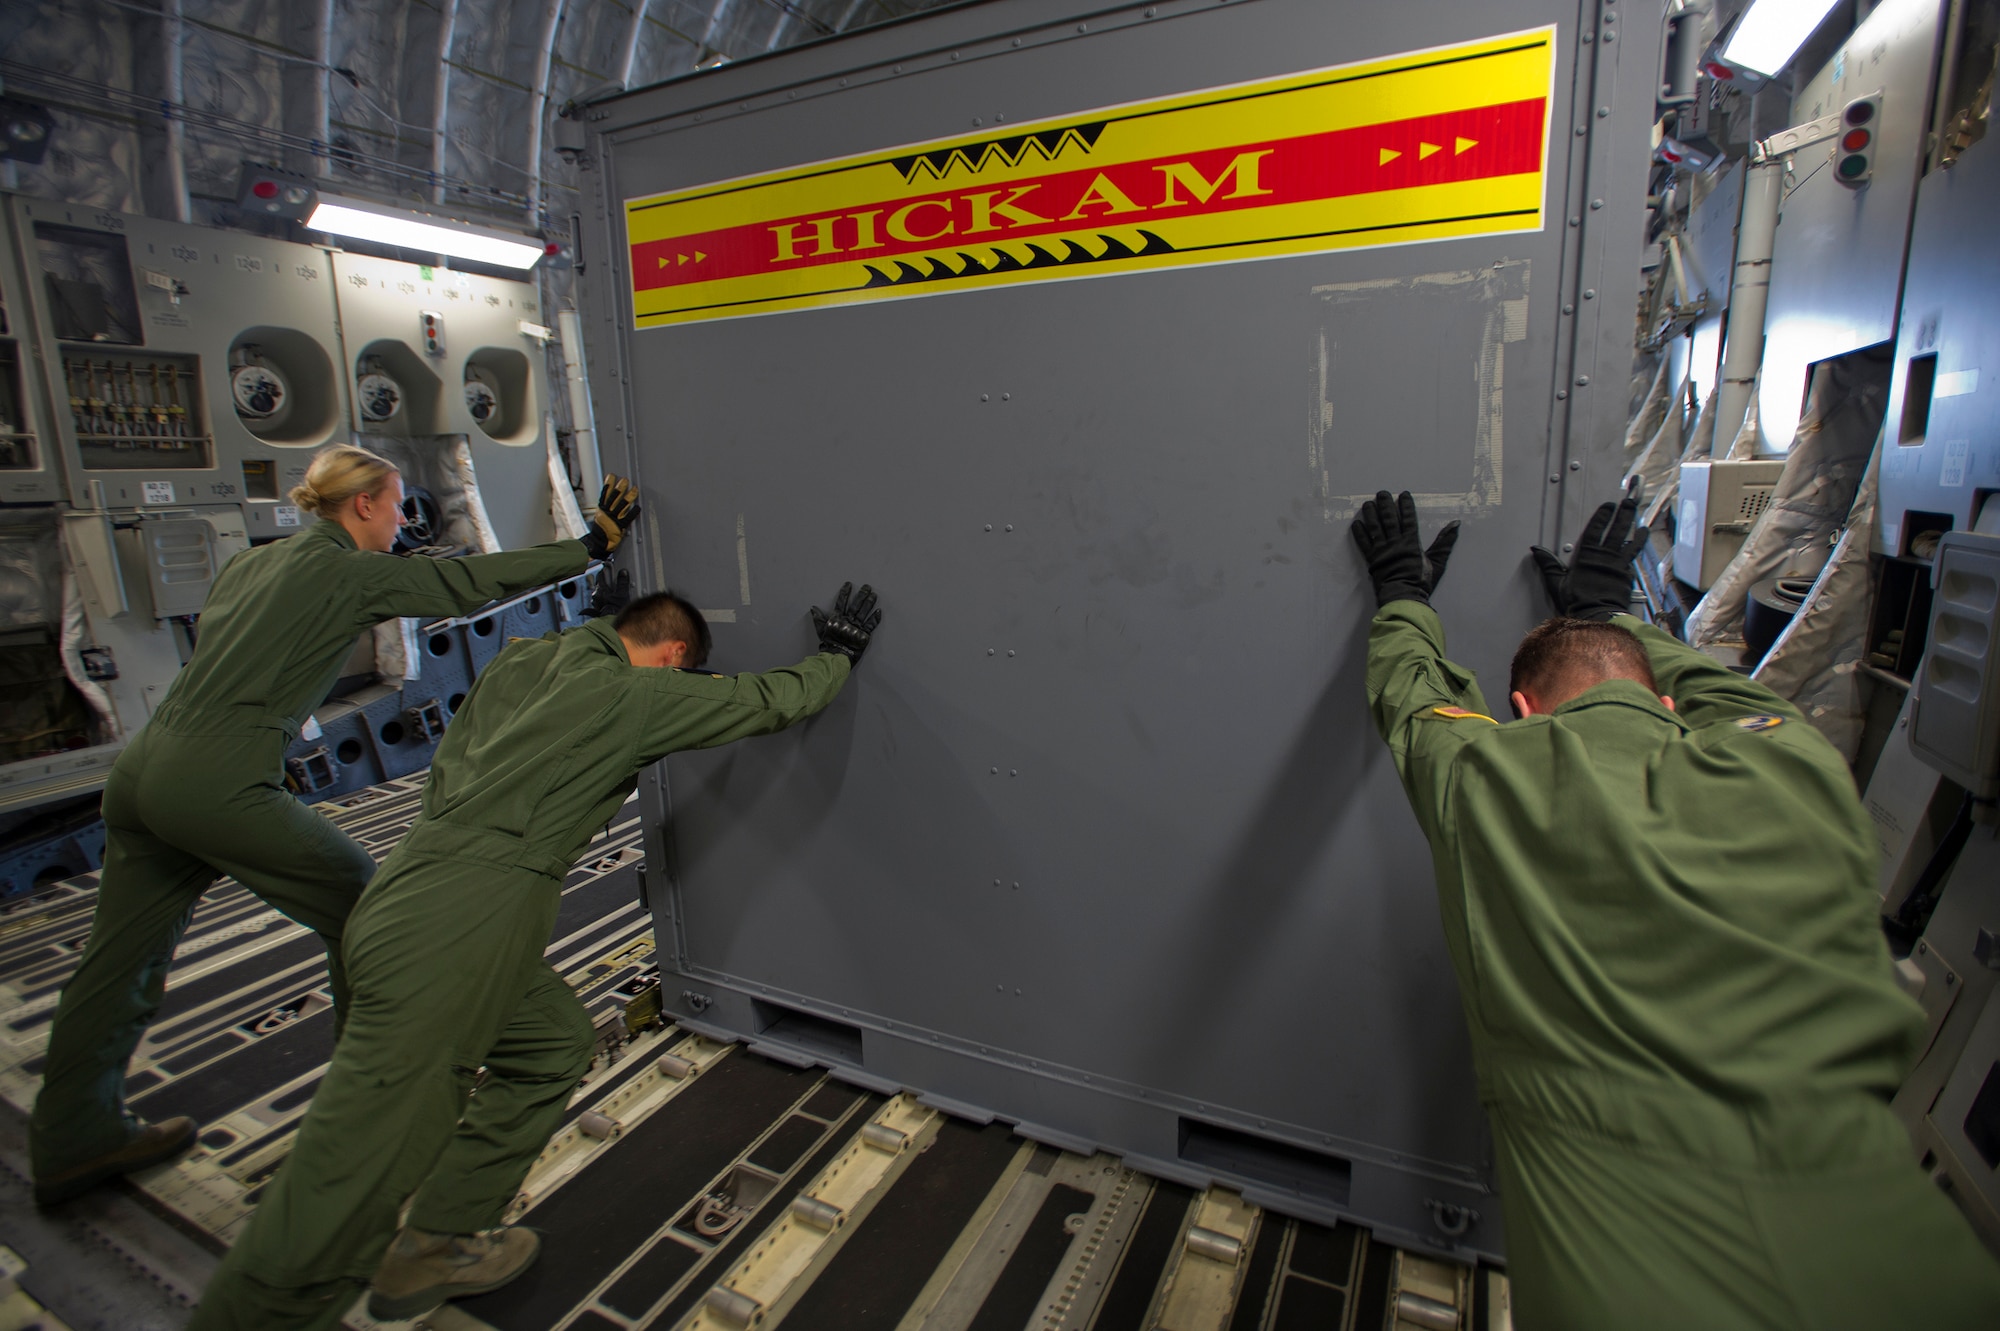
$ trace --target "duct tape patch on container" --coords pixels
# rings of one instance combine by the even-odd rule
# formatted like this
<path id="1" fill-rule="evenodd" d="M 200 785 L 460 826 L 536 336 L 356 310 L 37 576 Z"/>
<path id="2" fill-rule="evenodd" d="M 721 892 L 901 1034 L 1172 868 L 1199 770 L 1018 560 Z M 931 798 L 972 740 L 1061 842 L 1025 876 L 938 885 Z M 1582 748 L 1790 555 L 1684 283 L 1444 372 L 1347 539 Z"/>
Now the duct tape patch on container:
<path id="1" fill-rule="evenodd" d="M 978 288 L 1541 229 L 1555 30 L 1550 28 L 1010 127 L 1007 133 L 933 141 L 629 200 L 625 205 L 636 327 L 643 328 Z"/>

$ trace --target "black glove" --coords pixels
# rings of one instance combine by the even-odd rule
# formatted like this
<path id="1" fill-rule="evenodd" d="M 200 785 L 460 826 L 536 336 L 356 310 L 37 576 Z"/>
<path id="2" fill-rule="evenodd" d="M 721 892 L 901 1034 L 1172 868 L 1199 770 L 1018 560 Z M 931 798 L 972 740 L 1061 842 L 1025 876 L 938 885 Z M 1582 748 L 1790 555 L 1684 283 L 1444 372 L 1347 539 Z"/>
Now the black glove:
<path id="1" fill-rule="evenodd" d="M 839 590 L 830 613 L 813 606 L 811 614 L 822 652 L 834 652 L 847 656 L 851 663 L 858 663 L 882 617 L 881 611 L 876 608 L 876 596 L 871 587 L 864 584 L 857 594 L 849 581 Z"/>
<path id="2" fill-rule="evenodd" d="M 602 560 L 619 547 L 626 533 L 636 522 L 640 512 L 639 491 L 631 481 L 613 474 L 606 474 L 596 510 L 591 517 L 592 528 L 582 539 L 591 560 Z"/>
<path id="3" fill-rule="evenodd" d="M 1619 613 L 1629 613 L 1634 575 L 1633 564 L 1648 539 L 1649 529 L 1635 523 L 1640 499 L 1636 483 L 1621 501 L 1606 501 L 1593 514 L 1577 543 L 1574 558 L 1567 567 L 1551 552 L 1539 546 L 1530 548 L 1557 614 L 1564 616 L 1604 622 Z"/>
<path id="4" fill-rule="evenodd" d="M 620 569 L 614 581 L 607 570 L 600 575 L 592 597 L 584 613 L 584 618 L 614 617 L 622 612 L 632 599 L 632 580 L 629 570 Z"/>
<path id="5" fill-rule="evenodd" d="M 1398 600 L 1413 600 L 1426 604 L 1441 578 L 1458 536 L 1459 523 L 1453 520 L 1442 528 L 1427 550 L 1421 545 L 1414 500 L 1408 491 L 1393 499 L 1387 490 L 1378 492 L 1375 499 L 1364 503 L 1352 526 L 1352 534 L 1366 561 L 1380 607 Z"/>

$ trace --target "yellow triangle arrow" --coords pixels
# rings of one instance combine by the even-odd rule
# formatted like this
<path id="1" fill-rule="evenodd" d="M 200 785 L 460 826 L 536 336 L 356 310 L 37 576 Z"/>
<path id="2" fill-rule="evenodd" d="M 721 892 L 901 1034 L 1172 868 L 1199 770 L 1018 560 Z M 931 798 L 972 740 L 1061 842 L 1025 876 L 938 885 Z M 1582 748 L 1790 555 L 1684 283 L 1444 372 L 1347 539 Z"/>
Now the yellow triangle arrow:
<path id="1" fill-rule="evenodd" d="M 695 254 L 695 261 L 698 263 L 702 261 L 707 257 L 705 253 L 697 250 Z"/>
<path id="2" fill-rule="evenodd" d="M 1389 162 L 1402 155 L 1401 151 L 1384 148 L 1380 150 L 1378 165 L 1385 165 Z"/>
<path id="3" fill-rule="evenodd" d="M 678 257 L 678 263 L 683 265 L 688 262 L 688 256 L 685 254 L 680 254 Z"/>
<path id="4" fill-rule="evenodd" d="M 1420 160 L 1425 159 L 1441 150 L 1439 146 L 1425 142 L 1420 143 L 1419 154 Z"/>
<path id="5" fill-rule="evenodd" d="M 667 257 L 661 256 L 658 261 L 660 267 L 663 268 L 670 266 L 671 262 Z"/>
<path id="6" fill-rule="evenodd" d="M 1478 141 L 1462 137 L 1458 137 L 1455 141 L 1455 155 L 1463 153 L 1477 144 Z"/>

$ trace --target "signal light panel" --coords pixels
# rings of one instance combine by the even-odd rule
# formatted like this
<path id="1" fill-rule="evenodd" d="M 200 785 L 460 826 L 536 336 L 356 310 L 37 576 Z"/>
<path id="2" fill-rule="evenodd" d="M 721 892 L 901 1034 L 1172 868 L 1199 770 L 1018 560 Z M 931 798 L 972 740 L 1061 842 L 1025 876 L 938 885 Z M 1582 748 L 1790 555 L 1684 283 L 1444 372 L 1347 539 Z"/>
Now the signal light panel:
<path id="1" fill-rule="evenodd" d="M 1872 166 L 1878 133 L 1882 99 L 1879 93 L 1849 101 L 1842 113 L 1840 136 L 1836 145 L 1834 170 L 1835 178 L 1844 185 L 1857 188 L 1872 178 Z"/>
<path id="2" fill-rule="evenodd" d="M 246 161 L 241 166 L 239 177 L 238 206 L 244 213 L 300 221 L 318 205 L 317 183 L 308 176 Z"/>

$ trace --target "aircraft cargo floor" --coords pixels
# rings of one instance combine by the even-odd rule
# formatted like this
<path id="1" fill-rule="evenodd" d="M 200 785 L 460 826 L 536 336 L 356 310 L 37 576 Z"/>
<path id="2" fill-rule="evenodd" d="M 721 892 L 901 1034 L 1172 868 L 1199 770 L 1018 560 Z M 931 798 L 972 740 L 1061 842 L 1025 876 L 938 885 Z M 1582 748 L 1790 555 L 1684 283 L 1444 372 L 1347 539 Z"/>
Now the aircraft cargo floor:
<path id="1" fill-rule="evenodd" d="M 642 1018 L 656 982 L 650 917 L 638 902 L 639 819 L 621 814 L 569 876 L 548 956 L 599 1020 L 600 1056 L 514 1208 L 545 1239 L 541 1260 L 506 1290 L 449 1305 L 416 1324 L 442 1331 L 523 1331 L 777 1327 L 817 1331 L 1352 1331 L 1443 1326 L 1495 1331 L 1506 1326 L 1504 1278 L 1400 1251 L 1347 1224 L 1330 1229 L 1263 1212 L 1220 1188 L 1204 1194 L 1128 1170 L 1113 1156 L 1082 1157 L 944 1114 L 911 1095 L 884 1096 Z M 176 1328 L 283 1157 L 333 1047 L 324 958 L 316 938 L 226 879 L 202 900 L 177 956 L 165 1003 L 130 1069 L 129 1103 L 147 1119 L 191 1114 L 204 1130 L 188 1156 L 46 1214 L 28 1202 L 25 1122 L 55 1001 L 88 931 L 96 878 L 86 874 L 0 909 L 0 1236 L 28 1265 L 16 1291 L 0 1249 L 0 1328 Z M 341 799 L 328 813 L 380 858 L 414 819 L 423 773 Z M 357 1306 L 349 1326 L 376 1327 Z"/>

